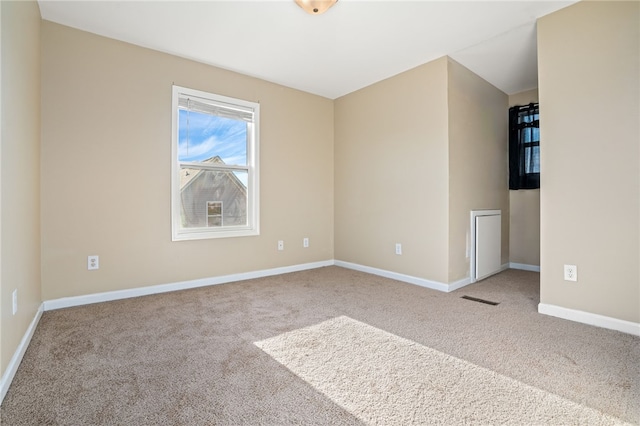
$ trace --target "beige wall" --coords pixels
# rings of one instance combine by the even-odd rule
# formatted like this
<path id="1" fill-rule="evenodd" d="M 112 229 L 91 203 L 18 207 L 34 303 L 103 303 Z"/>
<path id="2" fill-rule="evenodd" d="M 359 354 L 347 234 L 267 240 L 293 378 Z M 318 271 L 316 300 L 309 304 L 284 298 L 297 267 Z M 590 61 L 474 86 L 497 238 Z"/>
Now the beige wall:
<path id="1" fill-rule="evenodd" d="M 0 305 L 0 339 L 2 346 L 0 353 L 0 374 L 4 374 L 9 362 L 36 313 L 41 301 L 40 280 L 40 58 L 40 12 L 36 2 L 4 2 L 0 3 L 1 13 L 1 103 L 1 125 L 0 198 L 1 208 Z M 18 289 L 18 312 L 12 316 L 12 291 Z"/>
<path id="2" fill-rule="evenodd" d="M 639 85 L 640 63 L 640 2 L 581 2 L 540 19 L 538 25 L 539 88 L 541 108 L 541 139 L 546 142 L 541 152 L 541 172 L 543 176 L 541 191 L 541 302 L 640 323 L 640 273 L 639 269 L 640 197 L 640 161 L 639 142 L 640 90 Z M 578 283 L 563 281 L 563 264 L 575 264 L 578 268 Z"/>
<path id="3" fill-rule="evenodd" d="M 507 137 L 508 118 L 507 113 L 507 95 L 455 61 L 448 61 L 449 157 L 449 282 L 454 282 L 468 277 L 470 272 L 470 262 L 467 249 L 470 243 L 470 211 L 478 209 L 496 209 L 502 211 L 502 227 L 501 231 L 502 243 L 502 264 L 507 264 L 509 257 L 509 215 Z"/>
<path id="4" fill-rule="evenodd" d="M 336 259 L 444 283 L 451 283 L 469 277 L 469 260 L 467 253 L 471 209 L 501 209 L 503 213 L 503 263 L 507 263 L 509 250 L 506 130 L 507 122 L 507 95 L 451 59 L 444 57 L 340 98 L 335 101 L 335 247 Z M 404 253 L 400 256 L 394 254 L 394 243 L 402 243 Z"/>
<path id="5" fill-rule="evenodd" d="M 441 58 L 335 100 L 335 251 L 336 259 L 445 283 L 448 281 L 448 191 L 447 58 Z M 395 243 L 402 243 L 403 255 L 396 255 L 394 251 Z"/>
<path id="6" fill-rule="evenodd" d="M 510 216 L 509 262 L 535 266 L 540 266 L 540 188 L 531 190 L 509 190 Z M 509 96 L 509 107 L 538 102 L 538 88 Z"/>
<path id="7" fill-rule="evenodd" d="M 330 100 L 224 70 L 46 22 L 42 23 L 42 248 L 43 300 L 196 279 L 333 259 L 333 104 Z M 171 123 L 171 83 L 182 86 L 261 103 L 261 236 L 253 237 L 171 242 L 170 207 Z M 87 272 L 87 255 L 100 255 L 100 270 Z M 277 252 L 277 242 L 285 240 L 285 251 Z M 310 237 L 310 248 L 302 248 L 303 237 Z"/>

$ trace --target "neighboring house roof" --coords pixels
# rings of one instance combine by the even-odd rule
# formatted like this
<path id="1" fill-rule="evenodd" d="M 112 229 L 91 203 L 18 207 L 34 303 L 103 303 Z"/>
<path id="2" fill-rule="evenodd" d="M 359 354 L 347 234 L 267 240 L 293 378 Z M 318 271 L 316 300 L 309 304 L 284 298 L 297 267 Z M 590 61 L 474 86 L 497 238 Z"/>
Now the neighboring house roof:
<path id="1" fill-rule="evenodd" d="M 197 227 L 222 226 L 222 221 L 226 225 L 232 226 L 239 225 L 246 225 L 247 213 L 247 188 L 236 175 L 237 171 L 233 169 L 228 169 L 223 167 L 224 162 L 218 155 L 198 163 L 208 163 L 214 169 L 184 168 L 180 170 L 181 187 L 180 194 L 182 209 L 181 215 L 184 227 Z M 220 221 L 212 225 L 208 222 L 210 217 L 208 211 L 209 202 L 222 202 Z"/>
<path id="2" fill-rule="evenodd" d="M 189 169 L 181 169 L 179 173 L 180 175 L 180 190 L 183 191 L 193 182 L 207 170 L 201 170 Z M 246 193 L 246 187 L 237 177 L 233 172 L 226 172 L 228 177 L 242 192 Z M 202 163 L 217 164 L 225 164 L 223 160 L 219 156 L 215 156 L 200 162 Z"/>

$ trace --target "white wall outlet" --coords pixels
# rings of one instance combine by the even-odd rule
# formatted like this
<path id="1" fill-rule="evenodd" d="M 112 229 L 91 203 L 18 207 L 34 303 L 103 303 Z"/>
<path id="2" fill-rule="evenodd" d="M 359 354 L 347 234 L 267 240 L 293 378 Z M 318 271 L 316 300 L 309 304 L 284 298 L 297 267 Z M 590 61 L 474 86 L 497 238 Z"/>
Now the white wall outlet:
<path id="1" fill-rule="evenodd" d="M 278 251 L 283 251 L 284 249 L 284 242 L 283 240 L 279 240 L 277 245 Z"/>
<path id="2" fill-rule="evenodd" d="M 15 289 L 12 293 L 12 313 L 14 316 L 17 312 L 18 308 L 17 289 Z"/>
<path id="3" fill-rule="evenodd" d="M 87 266 L 88 270 L 95 270 L 99 269 L 99 256 L 95 255 L 91 256 L 88 256 L 88 261 Z"/>
<path id="4" fill-rule="evenodd" d="M 304 239 L 303 237 L 303 246 L 304 248 L 308 248 L 309 246 L 309 238 L 305 237 Z"/>
<path id="5" fill-rule="evenodd" d="M 571 281 L 577 281 L 577 266 L 575 265 L 564 265 L 564 280 Z"/>
<path id="6" fill-rule="evenodd" d="M 402 244 L 400 243 L 396 243 L 395 248 L 395 254 L 398 255 L 402 255 Z"/>

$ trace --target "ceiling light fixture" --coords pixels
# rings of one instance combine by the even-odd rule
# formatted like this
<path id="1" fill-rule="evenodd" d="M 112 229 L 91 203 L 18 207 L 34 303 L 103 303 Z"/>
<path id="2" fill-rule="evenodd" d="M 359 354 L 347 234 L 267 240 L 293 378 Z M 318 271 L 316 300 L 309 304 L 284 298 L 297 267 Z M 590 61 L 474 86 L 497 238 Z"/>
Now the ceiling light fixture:
<path id="1" fill-rule="evenodd" d="M 296 3 L 304 10 L 308 13 L 313 15 L 317 15 L 321 14 L 325 12 L 339 0 L 295 0 Z"/>

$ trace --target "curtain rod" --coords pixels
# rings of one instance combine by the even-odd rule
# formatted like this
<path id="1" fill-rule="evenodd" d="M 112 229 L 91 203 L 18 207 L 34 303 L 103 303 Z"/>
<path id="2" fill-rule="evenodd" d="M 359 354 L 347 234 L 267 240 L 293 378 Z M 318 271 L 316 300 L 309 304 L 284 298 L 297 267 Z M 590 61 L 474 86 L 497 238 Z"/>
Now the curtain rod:
<path id="1" fill-rule="evenodd" d="M 517 105 L 510 108 L 511 109 L 515 108 L 520 109 L 526 109 L 528 108 L 539 107 L 539 105 L 536 101 L 536 103 L 531 103 L 527 105 Z"/>

